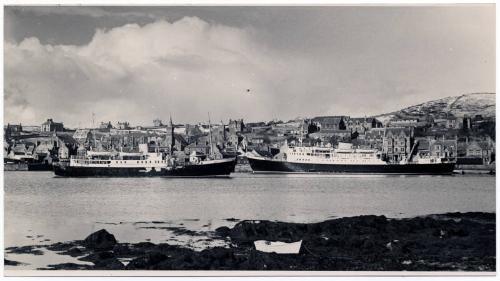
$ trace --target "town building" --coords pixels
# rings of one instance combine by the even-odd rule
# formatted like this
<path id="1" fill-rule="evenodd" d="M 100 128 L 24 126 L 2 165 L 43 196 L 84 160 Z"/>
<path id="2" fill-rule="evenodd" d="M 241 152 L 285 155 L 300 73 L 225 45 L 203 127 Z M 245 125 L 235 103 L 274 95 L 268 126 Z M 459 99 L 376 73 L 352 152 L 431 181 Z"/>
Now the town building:
<path id="1" fill-rule="evenodd" d="M 483 164 L 489 164 L 495 160 L 495 142 L 491 138 L 487 138 L 487 140 L 477 140 L 471 141 L 466 143 L 466 157 L 471 158 L 481 158 Z"/>
<path id="2" fill-rule="evenodd" d="M 384 128 L 373 128 L 370 130 L 365 132 L 364 140 L 365 144 L 366 145 L 371 148 L 379 150 L 382 150 L 383 145 L 383 141 L 386 129 Z"/>
<path id="3" fill-rule="evenodd" d="M 413 143 L 413 136 L 411 128 L 397 127 L 390 127 L 385 129 L 385 133 L 383 139 L 382 147 L 382 151 L 389 161 L 398 162 L 408 157 L 412 147 Z"/>
<path id="4" fill-rule="evenodd" d="M 64 128 L 63 123 L 55 122 L 54 123 L 53 119 L 46 119 L 48 120 L 41 124 L 41 132 L 60 132 L 64 131 Z"/>
<path id="5" fill-rule="evenodd" d="M 372 129 L 373 128 L 382 128 L 383 126 L 382 122 L 373 117 L 363 117 L 359 118 L 350 118 L 347 123 L 347 130 L 351 131 L 352 132 L 358 132 L 359 134 L 363 134 L 367 131 Z"/>
<path id="6" fill-rule="evenodd" d="M 18 143 L 11 146 L 6 156 L 3 157 L 5 157 L 9 160 L 17 162 L 33 162 L 35 157 L 35 144 L 31 143 Z"/>
<path id="7" fill-rule="evenodd" d="M 347 126 L 350 118 L 349 116 L 318 116 L 320 117 L 315 117 L 311 119 L 311 123 L 315 124 L 320 130 L 321 131 L 325 133 L 332 131 L 339 131 L 347 130 Z"/>
<path id="8" fill-rule="evenodd" d="M 72 134 L 64 133 L 56 133 L 57 143 L 57 154 L 59 159 L 69 159 L 72 155 L 76 155 L 78 149 L 80 145 L 78 141 L 77 140 L 73 138 Z"/>
<path id="9" fill-rule="evenodd" d="M 131 128 L 129 122 L 125 121 L 123 122 L 118 122 L 117 125 L 117 129 L 124 130 L 132 129 Z"/>
<path id="10" fill-rule="evenodd" d="M 17 125 L 18 124 L 7 124 L 7 125 L 4 130 L 4 135 L 6 139 L 10 139 L 13 136 L 17 136 L 22 134 L 23 128 L 21 124 Z"/>
<path id="11" fill-rule="evenodd" d="M 109 129 L 113 128 L 113 127 L 110 121 L 108 122 L 101 122 L 100 126 L 98 127 L 101 129 Z"/>
<path id="12" fill-rule="evenodd" d="M 417 127 L 419 123 L 419 119 L 396 119 L 394 120 L 390 120 L 387 125 L 389 127 L 407 127 L 405 128 Z"/>
<path id="13" fill-rule="evenodd" d="M 456 139 L 452 140 L 440 139 L 429 140 L 430 148 L 430 156 L 432 157 L 443 158 L 456 158 L 457 156 L 458 144 Z"/>
<path id="14" fill-rule="evenodd" d="M 234 134 L 243 132 L 245 127 L 243 120 L 244 119 L 231 120 L 230 118 L 228 126 L 229 132 L 230 134 Z"/>

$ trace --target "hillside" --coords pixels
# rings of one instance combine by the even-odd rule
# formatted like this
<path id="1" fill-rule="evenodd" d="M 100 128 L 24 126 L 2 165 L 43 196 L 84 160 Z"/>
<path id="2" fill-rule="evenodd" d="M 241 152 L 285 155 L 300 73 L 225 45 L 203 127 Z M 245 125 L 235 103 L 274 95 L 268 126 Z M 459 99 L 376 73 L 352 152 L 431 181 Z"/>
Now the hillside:
<path id="1" fill-rule="evenodd" d="M 444 98 L 423 103 L 405 108 L 399 111 L 375 116 L 381 121 L 389 120 L 395 117 L 410 118 L 419 118 L 430 115 L 437 117 L 445 115 L 459 117 L 463 117 L 464 115 L 473 116 L 480 114 L 484 117 L 495 117 L 496 93 L 471 93 L 458 96 Z"/>

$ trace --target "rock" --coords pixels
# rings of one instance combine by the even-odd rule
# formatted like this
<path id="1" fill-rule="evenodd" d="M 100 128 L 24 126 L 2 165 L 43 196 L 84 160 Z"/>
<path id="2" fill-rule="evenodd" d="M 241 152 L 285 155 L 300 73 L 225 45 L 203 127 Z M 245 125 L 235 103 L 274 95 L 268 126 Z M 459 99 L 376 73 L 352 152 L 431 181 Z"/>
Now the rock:
<path id="1" fill-rule="evenodd" d="M 55 243 L 51 245 L 47 246 L 47 250 L 48 249 L 52 251 L 69 251 L 69 250 L 78 246 L 78 243 L 75 241 L 71 242 L 63 242 L 65 243 L 59 242 Z"/>
<path id="2" fill-rule="evenodd" d="M 109 250 L 113 248 L 116 244 L 117 242 L 114 236 L 108 232 L 104 229 L 102 229 L 89 235 L 84 241 L 84 246 L 87 248 L 97 250 Z"/>
<path id="3" fill-rule="evenodd" d="M 33 246 L 12 247 L 10 247 L 5 249 L 7 253 L 22 254 L 28 254 L 39 255 L 43 255 L 43 251 L 36 249 L 40 247 L 39 246 L 35 246 L 31 245 Z"/>
<path id="4" fill-rule="evenodd" d="M 56 264 L 48 265 L 48 268 L 45 269 L 60 270 L 83 270 L 92 269 L 92 266 L 83 264 L 67 263 L 64 263 L 60 264 Z M 45 268 L 40 268 L 43 269 Z"/>
<path id="5" fill-rule="evenodd" d="M 117 259 L 115 258 L 108 258 L 110 259 L 106 259 L 100 260 L 94 263 L 95 265 L 95 269 L 110 270 L 120 270 L 125 269 L 125 268 L 124 264 Z"/>
<path id="6" fill-rule="evenodd" d="M 223 226 L 221 227 L 219 227 L 215 229 L 216 234 L 222 237 L 227 237 L 229 234 L 231 230 L 229 227 Z"/>
<path id="7" fill-rule="evenodd" d="M 94 263 L 110 259 L 115 258 L 115 256 L 114 252 L 108 251 L 99 251 L 90 254 L 84 257 L 80 258 L 79 259 L 79 260 L 84 261 L 89 261 Z"/>
<path id="8" fill-rule="evenodd" d="M 363 216 L 328 220 L 323 222 L 307 224 L 266 221 L 241 221 L 232 228 L 222 227 L 215 229 L 217 236 L 231 239 L 230 248 L 216 247 L 206 249 L 200 252 L 180 246 L 165 243 L 157 244 L 146 242 L 132 244 L 124 243 L 117 243 L 113 236 L 104 230 L 94 233 L 84 241 L 49 244 L 48 249 L 56 249 L 68 255 L 76 254 L 80 251 L 87 255 L 79 259 L 94 262 L 93 266 L 70 264 L 53 265 L 52 269 L 106 269 L 181 270 L 269 270 L 396 271 L 476 271 L 480 270 L 495 271 L 496 258 L 495 247 L 495 215 L 476 213 L 460 214 L 450 214 L 398 219 L 388 219 L 382 216 Z M 302 248 L 299 254 L 292 255 L 257 252 L 253 246 L 253 241 L 261 239 L 270 241 L 303 240 Z M 6 252 L 13 251 L 32 253 L 34 246 L 6 248 Z M 119 261 L 123 259 L 130 260 L 126 267 Z M 77 248 L 85 244 L 86 248 Z"/>
<path id="9" fill-rule="evenodd" d="M 4 265 L 11 266 L 17 266 L 23 264 L 23 263 L 16 261 L 9 260 L 4 258 Z"/>
<path id="10" fill-rule="evenodd" d="M 72 247 L 66 251 L 58 253 L 58 254 L 63 255 L 68 255 L 73 257 L 77 257 L 81 256 L 85 254 L 82 250 L 76 247 Z"/>
<path id="11" fill-rule="evenodd" d="M 140 257 L 139 257 L 130 261 L 126 267 L 126 269 L 148 269 L 153 266 L 161 262 L 162 262 L 168 258 L 166 255 L 156 252 L 152 252 Z"/>

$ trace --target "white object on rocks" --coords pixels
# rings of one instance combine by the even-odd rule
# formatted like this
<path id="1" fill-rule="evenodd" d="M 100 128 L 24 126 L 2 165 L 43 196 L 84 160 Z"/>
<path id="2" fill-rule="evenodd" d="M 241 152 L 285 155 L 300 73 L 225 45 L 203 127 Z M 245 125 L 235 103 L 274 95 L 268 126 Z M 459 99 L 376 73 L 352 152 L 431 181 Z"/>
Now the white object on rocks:
<path id="1" fill-rule="evenodd" d="M 302 240 L 295 242 L 288 243 L 284 242 L 276 241 L 277 242 L 262 240 L 257 240 L 259 241 L 254 241 L 254 243 L 256 250 L 263 252 L 270 253 L 274 252 L 278 254 L 298 254 L 300 250 L 301 246 Z"/>

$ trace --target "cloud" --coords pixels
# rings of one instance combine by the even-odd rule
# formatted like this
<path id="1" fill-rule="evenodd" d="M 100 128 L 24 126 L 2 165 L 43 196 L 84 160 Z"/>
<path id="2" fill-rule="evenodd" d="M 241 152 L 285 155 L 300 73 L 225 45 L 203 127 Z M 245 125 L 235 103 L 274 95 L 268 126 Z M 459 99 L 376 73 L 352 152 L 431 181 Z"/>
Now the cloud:
<path id="1" fill-rule="evenodd" d="M 5 42 L 5 122 L 41 123 L 45 118 L 53 118 L 73 126 L 89 126 L 93 111 L 99 121 L 112 121 L 127 120 L 134 123 L 150 124 L 155 117 L 166 118 L 171 114 L 179 122 L 206 121 L 208 111 L 216 120 L 243 117 L 258 120 L 273 118 L 277 106 L 286 105 L 286 87 L 279 86 L 285 82 L 293 80 L 308 63 L 288 57 L 273 50 L 255 40 L 251 31 L 222 25 L 210 24 L 196 17 L 186 17 L 176 22 L 157 21 L 143 26 L 129 24 L 109 30 L 97 30 L 90 43 L 83 46 L 41 44 L 37 38 L 26 38 L 20 44 Z M 298 69 L 289 69 L 289 65 L 295 65 Z"/>
<path id="2" fill-rule="evenodd" d="M 127 120 L 134 124 L 151 124 L 154 118 L 167 119 L 171 113 L 177 123 L 206 121 L 208 111 L 215 121 L 237 118 L 254 121 L 277 119 L 287 120 L 300 116 L 334 115 L 343 114 L 360 116 L 384 113 L 429 100 L 471 92 L 495 91 L 495 65 L 494 30 L 489 23 L 494 22 L 494 11 L 482 20 L 450 11 L 442 15 L 441 9 L 418 13 L 411 7 L 410 17 L 392 9 L 374 12 L 363 7 L 364 14 L 326 11 L 319 18 L 315 12 L 305 19 L 283 10 L 280 15 L 262 13 L 251 22 L 234 26 L 222 15 L 216 20 L 203 20 L 197 17 L 185 17 L 175 21 L 156 20 L 148 24 L 131 20 L 132 24 L 106 25 L 90 18 L 92 28 L 83 31 L 75 27 L 62 30 L 60 21 L 51 22 L 56 16 L 33 18 L 26 16 L 19 20 L 47 21 L 51 23 L 45 29 L 31 32 L 36 26 L 28 24 L 25 32 L 17 32 L 19 40 L 4 42 L 5 100 L 5 122 L 38 124 L 48 117 L 63 121 L 70 126 L 89 126 L 94 112 L 98 121 Z M 83 40 L 43 40 L 48 30 L 61 33 L 71 31 L 75 38 L 90 38 Z M 113 12 L 102 8 L 96 10 L 74 8 L 74 13 L 93 13 L 95 18 Z M 255 20 L 268 18 L 276 21 L 256 24 Z M 12 17 L 12 27 L 24 26 Z M 75 42 L 71 46 L 47 42 Z M 227 15 L 237 17 L 250 9 Z M 191 13 L 167 9 L 179 15 Z M 75 19 L 65 19 L 77 26 Z M 119 8 L 116 14 L 128 12 Z M 153 11 L 137 9 L 137 13 Z M 58 11 L 67 15 L 73 11 Z M 108 27 L 95 30 L 95 26 Z"/>

